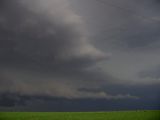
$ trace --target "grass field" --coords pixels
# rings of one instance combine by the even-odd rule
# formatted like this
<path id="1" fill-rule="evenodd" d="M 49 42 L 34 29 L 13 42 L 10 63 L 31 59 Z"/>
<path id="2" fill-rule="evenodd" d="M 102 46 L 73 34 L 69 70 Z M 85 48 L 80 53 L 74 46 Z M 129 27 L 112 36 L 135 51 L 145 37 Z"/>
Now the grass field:
<path id="1" fill-rule="evenodd" d="M 160 111 L 130 111 L 126 112 L 1 112 L 0 115 L 0 120 L 160 120 Z"/>

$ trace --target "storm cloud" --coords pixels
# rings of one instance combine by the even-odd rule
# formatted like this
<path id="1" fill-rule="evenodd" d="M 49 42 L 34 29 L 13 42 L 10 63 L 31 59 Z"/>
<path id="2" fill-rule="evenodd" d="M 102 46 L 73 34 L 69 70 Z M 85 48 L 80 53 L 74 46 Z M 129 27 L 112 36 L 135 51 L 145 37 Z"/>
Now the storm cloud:
<path id="1" fill-rule="evenodd" d="M 126 85 L 130 84 L 139 85 L 159 84 L 160 82 L 159 80 L 146 79 L 139 77 L 139 73 L 142 71 L 148 70 L 159 65 L 160 58 L 159 53 L 160 49 L 159 48 L 160 44 L 159 39 L 160 39 L 159 30 L 160 26 L 159 25 L 159 10 L 160 12 L 159 5 L 160 5 L 158 1 L 146 0 L 130 0 L 132 1 L 122 0 L 118 1 L 114 0 L 100 0 L 93 1 L 89 0 L 86 2 L 77 2 L 83 6 L 83 9 L 79 7 L 77 9 L 85 18 L 91 31 L 90 36 L 94 41 L 94 45 L 98 48 L 106 52 L 109 51 L 112 55 L 108 61 L 103 62 L 101 67 L 105 73 L 117 78 L 112 81 L 118 83 L 126 84 Z"/>
<path id="2" fill-rule="evenodd" d="M 74 103 L 79 105 L 78 110 L 83 106 L 85 110 L 86 106 L 81 104 L 85 102 L 90 105 L 94 104 L 102 108 L 109 106 L 115 105 L 123 107 L 123 105 L 129 108 L 128 103 L 135 103 L 136 109 L 142 105 L 145 109 L 149 103 L 149 108 L 153 108 L 159 99 L 159 63 L 160 59 L 159 54 L 160 49 L 159 18 L 159 1 L 143 0 L 133 0 L 129 1 L 125 0 L 107 0 L 103 2 L 96 0 L 16 0 L 12 1 L 8 0 L 1 0 L 0 3 L 0 102 L 0 106 L 7 107 L 11 107 L 19 109 L 19 106 L 31 108 L 32 104 L 39 106 L 45 106 L 47 110 L 51 107 L 49 104 L 56 106 L 62 103 L 64 109 L 67 103 Z M 53 110 L 59 110 L 59 107 Z M 101 108 L 95 107 L 96 110 Z M 72 106 L 75 110 L 74 105 Z"/>
<path id="3" fill-rule="evenodd" d="M 100 77 L 101 74 L 89 68 L 94 67 L 98 63 L 105 60 L 109 57 L 109 53 L 105 53 L 93 46 L 87 36 L 87 29 L 85 28 L 85 24 L 82 18 L 73 12 L 70 7 L 68 1 L 64 0 L 37 0 L 33 1 L 29 0 L 17 0 L 12 2 L 8 0 L 9 1 L 2 1 L 3 7 L 0 12 L 1 13 L 0 18 L 0 35 L 0 57 L 1 71 L 0 92 L 7 92 L 23 94 L 28 95 L 47 95 L 56 97 L 75 98 L 101 98 L 112 99 L 135 98 L 134 96 L 117 94 L 118 95 L 110 95 L 103 91 L 95 92 L 83 91 L 79 91 L 79 89 L 88 88 L 93 88 L 98 89 L 104 82 L 104 77 Z"/>
<path id="4" fill-rule="evenodd" d="M 61 62 L 65 62 L 70 61 L 74 59 L 81 60 L 81 62 L 90 61 L 94 61 L 104 59 L 106 55 L 92 46 L 89 42 L 87 38 L 87 34 L 85 28 L 83 28 L 83 22 L 80 17 L 72 12 L 68 7 L 66 1 L 57 1 L 53 0 L 43 1 L 27 1 L 23 0 L 23 1 L 8 2 L 9 6 L 4 8 L 1 12 L 1 52 L 1 56 L 7 63 L 7 57 L 14 64 L 19 61 L 24 62 L 34 62 L 45 65 L 46 64 L 54 65 L 55 61 Z"/>

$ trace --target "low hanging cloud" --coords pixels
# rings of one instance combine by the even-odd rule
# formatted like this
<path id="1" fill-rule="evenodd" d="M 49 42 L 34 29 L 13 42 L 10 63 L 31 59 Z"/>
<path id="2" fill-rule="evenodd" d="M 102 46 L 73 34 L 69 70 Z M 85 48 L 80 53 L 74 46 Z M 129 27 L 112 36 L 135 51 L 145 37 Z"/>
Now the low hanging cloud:
<path id="1" fill-rule="evenodd" d="M 21 0 L 16 0 L 12 1 L 8 0 L 2 0 L 0 4 L 4 6 L 0 8 L 0 66 L 1 64 L 0 72 L 1 70 L 0 79 L 0 93 L 7 92 L 17 93 L 25 95 L 47 95 L 56 97 L 75 98 L 101 98 L 112 99 L 135 98 L 134 96 L 128 95 L 110 95 L 102 91 L 98 92 L 93 92 L 79 91 L 80 88 L 94 88 L 98 89 L 105 82 L 102 80 L 98 80 L 96 76 L 99 76 L 99 73 L 95 74 L 94 70 L 87 71 L 86 69 L 95 65 L 99 62 L 106 60 L 109 56 L 108 54 L 101 51 L 93 46 L 90 42 L 87 36 L 87 31 L 85 27 L 85 24 L 81 17 L 74 13 L 70 7 L 67 0 Z"/>
<path id="2" fill-rule="evenodd" d="M 98 60 L 103 59 L 107 56 L 104 53 L 98 50 L 88 42 L 87 33 L 84 27 L 82 19 L 68 8 L 68 3 L 64 0 L 48 0 L 44 2 L 43 0 L 37 0 L 33 2 L 29 0 L 29 1 L 24 0 L 20 1 L 18 0 L 13 2 L 8 2 L 9 5 L 4 8 L 1 12 L 1 22 L 0 20 L 1 26 L 1 56 L 6 62 L 8 57 L 13 61 L 13 64 L 21 62 L 32 62 L 47 64 L 55 64 L 55 62 L 68 62 L 74 59 L 77 60 L 81 59 L 81 62 L 85 62 L 85 59 L 92 62 Z"/>
<path id="3" fill-rule="evenodd" d="M 116 78 L 115 80 L 111 80 L 115 83 L 119 83 L 123 85 L 137 85 L 135 86 L 142 85 L 142 86 L 149 85 L 155 85 L 160 83 L 160 80 L 151 77 L 147 75 L 143 76 L 139 76 L 140 71 L 146 71 L 156 66 L 159 66 L 160 56 L 159 57 L 160 47 L 160 35 L 159 31 L 160 31 L 159 21 L 160 15 L 159 16 L 160 9 L 160 5 L 158 0 L 130 0 L 132 1 L 124 0 L 103 0 L 105 2 L 96 1 L 88 2 L 87 6 L 85 1 L 82 5 L 86 7 L 82 8 L 79 5 L 78 11 L 80 8 L 82 16 L 83 14 L 89 22 L 88 23 L 91 27 L 95 33 L 94 35 L 92 32 L 93 38 L 95 41 L 95 45 L 104 51 L 108 51 L 112 52 L 112 56 L 109 61 L 105 62 L 101 64 L 104 72 Z"/>

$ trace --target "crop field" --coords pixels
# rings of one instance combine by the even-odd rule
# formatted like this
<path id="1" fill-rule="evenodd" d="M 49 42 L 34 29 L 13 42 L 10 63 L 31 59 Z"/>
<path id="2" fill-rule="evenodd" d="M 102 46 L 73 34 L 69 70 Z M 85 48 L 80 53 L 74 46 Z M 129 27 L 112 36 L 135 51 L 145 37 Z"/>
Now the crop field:
<path id="1" fill-rule="evenodd" d="M 1 112 L 0 115 L 0 120 L 160 120 L 160 111 L 128 111 L 124 112 Z"/>

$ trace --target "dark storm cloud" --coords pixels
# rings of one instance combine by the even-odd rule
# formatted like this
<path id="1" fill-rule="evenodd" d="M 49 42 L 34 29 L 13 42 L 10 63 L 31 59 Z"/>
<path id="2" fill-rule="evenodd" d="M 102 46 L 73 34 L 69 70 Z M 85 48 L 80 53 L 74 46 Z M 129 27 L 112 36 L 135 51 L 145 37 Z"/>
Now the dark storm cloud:
<path id="1" fill-rule="evenodd" d="M 97 1 L 93 0 L 93 1 L 89 0 L 81 2 L 77 1 L 77 11 L 83 15 L 88 23 L 88 25 L 90 28 L 90 36 L 94 41 L 94 45 L 98 48 L 104 51 L 109 51 L 112 55 L 108 61 L 101 64 L 101 68 L 103 69 L 104 73 L 111 75 L 115 78 L 113 82 L 127 85 L 130 84 L 142 85 L 151 84 L 155 84 L 159 83 L 159 80 L 154 81 L 151 79 L 143 79 L 139 76 L 139 72 L 144 71 L 153 67 L 159 64 L 160 59 L 159 55 L 160 37 L 159 30 L 160 17 L 159 13 L 160 11 L 158 2 L 154 0 L 130 0 L 132 1 L 124 0 L 104 0 L 104 2 Z M 72 0 L 73 2 L 77 0 Z"/>
<path id="2" fill-rule="evenodd" d="M 126 108 L 130 109 L 155 108 L 156 104 L 159 108 L 159 69 L 153 70 L 149 70 L 154 66 L 159 65 L 159 44 L 160 46 L 159 37 L 159 1 L 143 0 L 105 0 L 126 9 L 121 9 L 99 3 L 93 0 L 76 0 L 64 0 L 13 0 L 1 0 L 0 3 L 0 86 L 0 106 L 11 107 L 15 110 L 29 110 L 45 110 L 63 111 L 85 110 L 109 110 Z M 71 7 L 68 1 L 77 3 Z M 84 20 L 87 20 L 86 25 Z M 126 11 L 128 8 L 130 12 Z M 91 33 L 94 37 L 90 36 Z M 107 53 L 109 52 L 111 56 Z"/>
<path id="3" fill-rule="evenodd" d="M 47 66 L 54 66 L 56 62 L 55 61 L 64 63 L 65 62 L 69 62 L 74 59 L 80 63 L 89 61 L 88 63 L 93 62 L 91 61 L 102 59 L 106 56 L 101 52 L 88 43 L 87 38 L 85 34 L 81 29 L 81 20 L 75 15 L 73 13 L 69 14 L 70 18 L 64 15 L 64 20 L 58 20 L 58 13 L 52 18 L 42 17 L 46 16 L 41 13 L 37 13 L 30 9 L 26 6 L 19 2 L 17 4 L 13 5 L 9 8 L 6 7 L 1 13 L 1 22 L 0 20 L 1 26 L 1 62 L 8 62 L 5 64 L 20 64 L 24 65 L 33 63 L 35 65 L 37 64 Z M 67 14 L 66 12 L 62 14 Z"/>
<path id="4" fill-rule="evenodd" d="M 121 46 L 122 48 L 133 49 L 145 49 L 147 48 L 154 49 L 158 47 L 157 44 L 159 45 L 160 44 L 159 40 L 160 38 L 159 33 L 159 29 L 157 25 L 155 28 L 151 27 L 147 27 L 143 26 L 139 27 L 138 26 L 136 27 L 132 26 L 131 29 L 127 29 L 127 30 L 121 33 L 121 36 L 120 34 L 116 35 L 121 37 L 116 39 L 118 40 L 117 41 L 115 45 L 117 46 Z"/>
<path id="5" fill-rule="evenodd" d="M 41 94 L 58 97 L 73 98 L 94 98 L 117 99 L 135 98 L 134 96 L 128 95 L 124 95 L 118 94 L 113 96 L 108 94 L 102 90 L 98 92 L 80 91 L 78 89 L 89 88 L 98 88 L 104 84 L 106 84 L 105 81 L 108 78 L 93 67 L 101 61 L 108 59 L 108 54 L 101 51 L 92 45 L 88 39 L 87 34 L 82 18 L 73 12 L 70 8 L 66 0 L 37 0 L 33 1 L 29 0 L 16 0 L 11 2 L 9 1 L 3 1 L 3 9 L 0 10 L 0 61 L 1 69 L 0 91 L 1 93 L 6 92 L 17 93 L 27 95 L 41 95 Z"/>
<path id="6" fill-rule="evenodd" d="M 159 44 L 160 46 L 159 38 L 160 40 L 159 29 L 160 18 L 159 14 L 160 10 L 157 1 L 147 0 L 141 0 L 129 1 L 125 0 L 117 1 L 107 0 L 107 2 L 101 3 L 102 2 L 97 2 L 99 6 L 101 6 L 106 9 L 104 10 L 98 7 L 99 13 L 103 14 L 101 15 L 97 15 L 100 17 L 97 23 L 103 21 L 107 21 L 106 26 L 101 27 L 99 33 L 99 37 L 97 37 L 97 32 L 94 37 L 104 40 L 103 43 L 107 43 L 105 44 L 108 47 L 114 47 L 114 49 L 119 49 L 130 50 L 141 49 L 145 50 L 149 48 L 154 49 L 154 47 L 158 48 Z M 97 40 L 97 44 L 101 44 Z M 107 11 L 105 16 L 105 13 L 102 12 Z M 101 23 L 98 24 L 101 25 Z"/>
<path id="7" fill-rule="evenodd" d="M 138 74 L 140 78 L 148 80 L 152 80 L 152 82 L 157 82 L 157 85 L 159 83 L 160 79 L 160 68 L 158 64 L 157 66 L 146 70 L 142 70 L 144 71 L 139 72 L 139 74 Z"/>

